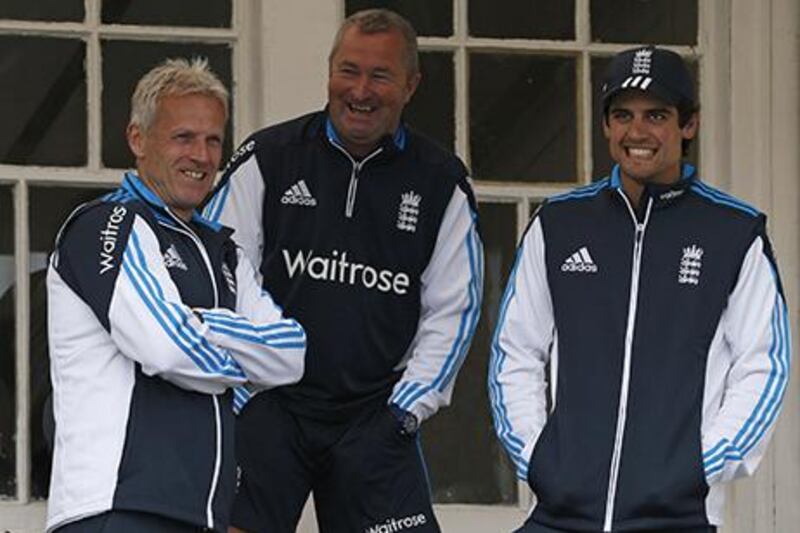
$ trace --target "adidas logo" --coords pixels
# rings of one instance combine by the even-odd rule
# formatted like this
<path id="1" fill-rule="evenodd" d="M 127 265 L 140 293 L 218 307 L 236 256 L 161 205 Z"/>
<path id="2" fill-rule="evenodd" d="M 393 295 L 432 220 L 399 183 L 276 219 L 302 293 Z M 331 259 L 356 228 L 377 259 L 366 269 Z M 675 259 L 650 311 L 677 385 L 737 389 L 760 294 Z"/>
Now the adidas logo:
<path id="1" fill-rule="evenodd" d="M 174 244 L 171 244 L 167 250 L 164 254 L 164 263 L 167 268 L 178 268 L 187 272 L 188 268 L 187 266 L 179 254 Z"/>
<path id="2" fill-rule="evenodd" d="M 228 289 L 232 294 L 236 295 L 236 282 L 235 278 L 227 264 L 223 263 L 221 268 L 223 276 L 226 282 Z"/>
<path id="3" fill-rule="evenodd" d="M 591 257 L 587 248 L 584 246 L 565 260 L 561 267 L 561 272 L 578 272 L 595 273 L 599 270 Z"/>
<path id="4" fill-rule="evenodd" d="M 281 203 L 287 205 L 296 205 L 314 207 L 317 205 L 317 200 L 313 197 L 304 180 L 302 179 L 285 191 L 281 199 Z"/>

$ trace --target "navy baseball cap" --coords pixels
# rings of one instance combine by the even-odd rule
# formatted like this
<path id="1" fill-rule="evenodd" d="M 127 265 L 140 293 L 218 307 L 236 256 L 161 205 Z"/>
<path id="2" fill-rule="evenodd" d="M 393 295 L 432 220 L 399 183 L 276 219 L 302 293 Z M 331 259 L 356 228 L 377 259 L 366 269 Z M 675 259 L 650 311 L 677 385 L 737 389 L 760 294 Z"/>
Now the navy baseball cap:
<path id="1" fill-rule="evenodd" d="M 668 104 L 678 107 L 682 104 L 693 108 L 695 104 L 694 83 L 682 57 L 674 52 L 652 46 L 647 46 L 624 51 L 614 56 L 606 70 L 602 90 L 603 108 L 606 112 L 613 97 L 623 90 L 639 90 L 651 93 Z"/>

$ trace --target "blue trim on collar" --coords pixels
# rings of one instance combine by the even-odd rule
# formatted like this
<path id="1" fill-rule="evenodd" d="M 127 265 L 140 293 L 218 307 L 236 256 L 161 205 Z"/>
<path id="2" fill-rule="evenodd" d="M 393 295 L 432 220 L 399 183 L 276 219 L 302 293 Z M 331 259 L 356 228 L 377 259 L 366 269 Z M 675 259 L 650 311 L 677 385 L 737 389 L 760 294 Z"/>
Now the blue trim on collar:
<path id="1" fill-rule="evenodd" d="M 406 145 L 406 127 L 401 123 L 395 132 L 392 138 L 394 144 L 398 150 L 404 150 Z M 325 129 L 326 127 L 326 135 L 329 141 L 343 147 L 344 146 L 337 131 L 335 129 L 329 116 L 326 119 Z"/>
<path id="2" fill-rule="evenodd" d="M 622 186 L 620 172 L 620 166 L 617 164 L 615 164 L 612 169 L 610 181 L 612 188 L 621 188 Z"/>
<path id="3" fill-rule="evenodd" d="M 696 169 L 693 165 L 683 162 L 682 167 L 681 180 L 687 180 L 695 177 Z M 612 170 L 611 177 L 611 186 L 615 188 L 620 188 L 622 187 L 619 164 L 615 164 Z"/>
<path id="4" fill-rule="evenodd" d="M 139 176 L 132 171 L 129 171 L 125 173 L 122 185 L 123 189 L 136 195 L 141 197 L 150 204 L 156 207 L 166 210 L 167 207 L 163 200 L 144 183 Z"/>
<path id="5" fill-rule="evenodd" d="M 170 217 L 166 216 L 167 212 L 170 216 L 175 216 L 161 198 L 146 185 L 137 174 L 132 171 L 125 172 L 125 175 L 121 187 L 123 190 L 143 198 L 150 206 L 158 209 L 157 213 L 163 216 L 165 221 L 170 221 Z M 219 231 L 223 225 L 205 218 L 199 214 L 197 210 L 193 210 L 191 220 L 193 222 L 207 226 L 215 231 Z"/>

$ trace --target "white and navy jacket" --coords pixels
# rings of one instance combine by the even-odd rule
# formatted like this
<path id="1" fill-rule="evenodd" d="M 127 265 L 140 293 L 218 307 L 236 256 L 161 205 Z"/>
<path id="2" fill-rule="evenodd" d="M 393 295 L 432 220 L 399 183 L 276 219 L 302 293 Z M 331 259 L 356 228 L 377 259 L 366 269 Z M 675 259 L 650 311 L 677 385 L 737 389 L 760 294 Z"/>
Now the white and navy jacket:
<path id="1" fill-rule="evenodd" d="M 532 220 L 522 240 L 502 302 L 492 345 L 489 385 L 496 431 L 523 480 L 527 479 L 538 500 L 532 519 L 560 529 L 595 531 L 631 531 L 720 525 L 723 514 L 723 482 L 753 473 L 763 455 L 778 414 L 789 374 L 790 344 L 786 305 L 765 227 L 765 216 L 738 200 L 700 182 L 692 166 L 684 164 L 682 180 L 669 187 L 646 187 L 638 211 L 633 209 L 621 187 L 618 166 L 605 180 L 547 200 Z"/>
<path id="2" fill-rule="evenodd" d="M 112 509 L 153 513 L 225 533 L 235 484 L 232 407 L 235 387 L 265 388 L 299 381 L 304 369 L 305 332 L 295 320 L 283 318 L 281 311 L 258 285 L 253 270 L 229 237 L 231 231 L 195 215 L 188 224 L 178 218 L 132 172 L 127 174 L 120 189 L 76 209 L 61 229 L 48 271 L 49 339 L 56 431 L 47 523 L 48 531 L 67 523 Z"/>
<path id="3" fill-rule="evenodd" d="M 307 371 L 299 385 L 281 388 L 281 395 L 295 411 L 347 415 L 371 399 L 389 400 L 424 420 L 449 402 L 455 378 L 465 357 L 479 317 L 482 295 L 483 259 L 475 203 L 463 164 L 455 157 L 405 127 L 384 138 L 380 146 L 361 160 L 354 160 L 342 146 L 326 112 L 318 112 L 254 133 L 235 153 L 211 202 L 205 207 L 206 216 L 236 229 L 235 239 L 263 275 L 263 284 L 286 311 L 303 323 L 308 335 Z"/>

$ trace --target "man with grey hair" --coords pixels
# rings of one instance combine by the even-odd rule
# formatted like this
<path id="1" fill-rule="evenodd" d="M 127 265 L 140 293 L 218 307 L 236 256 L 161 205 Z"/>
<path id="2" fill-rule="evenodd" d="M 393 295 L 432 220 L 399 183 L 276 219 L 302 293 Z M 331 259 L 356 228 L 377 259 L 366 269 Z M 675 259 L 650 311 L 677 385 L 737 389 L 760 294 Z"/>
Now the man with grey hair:
<path id="1" fill-rule="evenodd" d="M 204 60 L 168 60 L 142 77 L 134 93 L 127 139 L 136 160 L 136 170 L 127 172 L 119 189 L 76 209 L 61 228 L 48 269 L 49 339 L 56 431 L 46 530 L 62 533 L 111 532 L 117 533 L 227 531 L 235 484 L 234 409 L 248 391 L 296 382 L 304 371 L 305 332 L 295 320 L 285 318 L 267 293 L 259 288 L 251 267 L 230 238 L 231 230 L 204 219 L 194 209 L 210 191 L 221 157 L 228 93 Z"/>
<path id="2" fill-rule="evenodd" d="M 406 531 L 438 531 L 417 432 L 418 425 L 449 403 L 455 378 L 466 354 L 477 322 L 482 296 L 482 251 L 474 199 L 463 163 L 402 123 L 402 112 L 420 82 L 415 31 L 397 14 L 381 9 L 356 12 L 340 28 L 329 56 L 328 108 L 257 132 L 243 143 L 230 162 L 205 214 L 237 229 L 234 238 L 263 275 L 263 287 L 271 291 L 279 305 L 303 323 L 309 334 L 308 370 L 299 384 L 256 395 L 242 412 L 237 428 L 237 454 L 242 474 L 231 523 L 245 531 L 293 532 L 310 491 L 313 495 L 321 532 Z"/>

